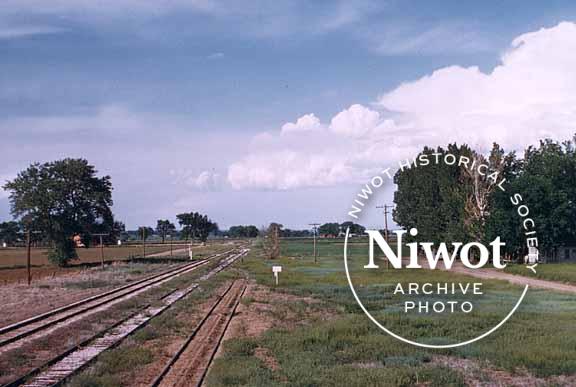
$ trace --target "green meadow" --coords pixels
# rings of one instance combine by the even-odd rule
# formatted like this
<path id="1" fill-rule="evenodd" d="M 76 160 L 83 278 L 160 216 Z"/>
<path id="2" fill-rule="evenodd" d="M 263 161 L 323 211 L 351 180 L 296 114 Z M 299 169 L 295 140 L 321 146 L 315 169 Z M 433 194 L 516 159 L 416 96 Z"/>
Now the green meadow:
<path id="1" fill-rule="evenodd" d="M 272 287 L 273 291 L 314 298 L 319 303 L 287 302 L 274 306 L 301 317 L 308 323 L 290 329 L 274 328 L 257 338 L 239 338 L 225 342 L 224 356 L 217 360 L 209 375 L 210 385 L 261 385 L 319 386 L 332 385 L 362 386 L 371 385 L 465 385 L 462 372 L 436 363 L 440 357 L 455 361 L 468 358 L 482 366 L 506 371 L 511 374 L 528 373 L 547 382 L 552 376 L 576 374 L 576 337 L 575 333 L 576 307 L 573 295 L 530 289 L 519 309 L 499 330 L 478 342 L 452 349 L 425 349 L 404 343 L 383 332 L 369 320 L 354 300 L 345 275 L 343 260 L 343 244 L 341 240 L 319 240 L 319 261 L 314 264 L 311 240 L 283 240 L 281 259 L 270 261 L 263 259 L 256 247 L 241 266 L 258 283 Z M 490 329 L 507 315 L 524 289 L 501 281 L 483 281 L 446 272 L 423 270 L 395 270 L 382 267 L 375 271 L 361 270 L 366 263 L 367 243 L 353 241 L 349 246 L 351 275 L 358 293 L 367 309 L 390 330 L 412 340 L 430 344 L 449 344 L 473 338 Z M 474 300 L 474 311 L 467 314 L 459 312 L 445 316 L 405 314 L 402 307 L 404 298 L 392 294 L 396 283 L 476 282 L 483 282 L 484 295 Z M 254 355 L 255 351 L 263 348 L 278 362 L 278 369 L 273 371 Z M 271 265 L 283 265 L 279 286 L 274 286 Z M 307 318 L 310 307 L 325 312 L 324 318 Z M 442 301 L 440 297 L 429 299 L 422 294 L 416 300 Z M 446 298 L 461 300 L 460 296 Z"/>

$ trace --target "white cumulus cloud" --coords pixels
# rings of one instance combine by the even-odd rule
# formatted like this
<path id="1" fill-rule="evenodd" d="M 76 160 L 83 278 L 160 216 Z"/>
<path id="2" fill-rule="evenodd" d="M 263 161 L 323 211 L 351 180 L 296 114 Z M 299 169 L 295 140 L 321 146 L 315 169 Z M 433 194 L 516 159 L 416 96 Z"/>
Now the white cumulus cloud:
<path id="1" fill-rule="evenodd" d="M 334 158 L 319 154 L 308 154 L 286 150 L 282 152 L 251 155 L 229 167 L 228 180 L 234 189 L 288 190 L 303 187 L 327 186 L 347 181 L 351 178 L 352 170 L 343 161 L 339 161 Z"/>
<path id="2" fill-rule="evenodd" d="M 495 140 L 515 149 L 536 141 L 545 135 L 560 139 L 570 137 L 576 128 L 576 43 L 576 24 L 564 22 L 554 27 L 524 34 L 514 39 L 510 48 L 502 57 L 502 63 L 486 74 L 476 67 L 465 68 L 457 66 L 446 67 L 416 81 L 407 83 L 382 96 L 379 101 L 383 108 L 400 113 L 400 119 L 410 122 L 415 129 L 425 130 L 438 139 L 468 141 L 480 146 L 487 146 Z"/>
<path id="3" fill-rule="evenodd" d="M 414 81 L 406 82 L 394 89 L 381 95 L 371 107 L 355 104 L 335 115 L 326 126 L 313 114 L 302 116 L 294 123 L 285 124 L 278 135 L 268 134 L 267 141 L 253 153 L 229 166 L 228 179 L 234 189 L 289 189 L 324 186 L 353 182 L 379 168 L 397 165 L 398 161 L 414 156 L 424 145 L 437 146 L 451 142 L 466 143 L 482 151 L 487 151 L 493 142 L 497 142 L 509 150 L 520 150 L 546 137 L 561 140 L 571 138 L 576 130 L 576 23 L 564 22 L 550 28 L 545 28 L 518 36 L 502 56 L 500 64 L 487 73 L 476 67 L 447 66 Z M 298 136 L 284 136 L 297 131 Z M 320 131 L 327 126 L 329 131 Z"/>
<path id="4" fill-rule="evenodd" d="M 307 114 L 297 119 L 295 123 L 290 122 L 283 125 L 281 129 L 281 135 L 287 135 L 293 133 L 316 131 L 321 130 L 322 128 L 320 121 L 314 114 Z"/>
<path id="5" fill-rule="evenodd" d="M 359 104 L 354 104 L 347 109 L 335 115 L 331 120 L 330 129 L 334 132 L 338 134 L 355 137 L 360 137 L 366 134 L 377 126 L 380 120 L 380 114 L 376 111 L 371 110 Z"/>

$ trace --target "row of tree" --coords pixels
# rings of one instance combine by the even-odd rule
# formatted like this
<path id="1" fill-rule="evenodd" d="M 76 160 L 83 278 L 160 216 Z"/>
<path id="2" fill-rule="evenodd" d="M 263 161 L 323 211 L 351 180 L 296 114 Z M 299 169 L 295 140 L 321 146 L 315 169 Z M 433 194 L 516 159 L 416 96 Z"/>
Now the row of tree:
<path id="1" fill-rule="evenodd" d="M 550 252 L 559 246 L 576 244 L 576 153 L 574 140 L 560 143 L 548 139 L 540 142 L 539 147 L 530 147 L 525 150 L 523 158 L 518 158 L 514 152 L 506 153 L 496 142 L 489 154 L 485 156 L 464 145 L 449 144 L 447 148 L 434 148 L 425 147 L 419 155 L 426 155 L 432 161 L 438 153 L 440 161 L 446 155 L 464 156 L 478 165 L 485 164 L 489 166 L 488 173 L 480 173 L 477 168 L 467 168 L 463 165 L 432 162 L 428 165 L 399 170 L 393 178 L 398 188 L 394 199 L 396 205 L 393 214 L 396 223 L 406 229 L 414 227 L 418 228 L 418 239 L 438 243 L 444 241 L 474 241 L 489 242 L 499 235 L 506 244 L 505 251 L 511 258 L 519 259 L 527 252 L 522 218 L 518 213 L 518 204 L 512 203 L 511 194 L 520 193 L 523 203 L 529 207 L 529 217 L 534 220 L 541 251 Z M 504 192 L 496 186 L 502 179 L 506 179 Z M 496 180 L 489 176 L 495 173 L 499 176 Z"/>
<path id="2" fill-rule="evenodd" d="M 365 227 L 350 221 L 348 221 L 340 224 L 338 223 L 326 223 L 321 225 L 318 229 L 319 235 L 327 237 L 337 237 L 345 233 L 348 228 L 351 234 L 359 235 L 363 235 L 365 231 Z"/>
<path id="3" fill-rule="evenodd" d="M 17 222 L 13 221 L 0 222 L 0 241 L 9 244 L 13 244 L 17 242 L 22 240 L 23 237 L 21 229 L 21 225 Z"/>
<path id="4" fill-rule="evenodd" d="M 254 238 L 258 236 L 260 232 L 256 226 L 252 225 L 240 225 L 236 226 L 231 226 L 226 235 L 232 238 Z"/>

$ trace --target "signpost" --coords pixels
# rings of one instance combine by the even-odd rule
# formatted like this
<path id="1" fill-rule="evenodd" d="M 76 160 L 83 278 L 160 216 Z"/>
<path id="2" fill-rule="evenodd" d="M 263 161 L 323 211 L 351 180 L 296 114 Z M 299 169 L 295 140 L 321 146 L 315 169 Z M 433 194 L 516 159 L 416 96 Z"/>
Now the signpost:
<path id="1" fill-rule="evenodd" d="M 282 266 L 272 266 L 273 276 L 274 274 L 276 285 L 278 285 L 279 277 L 279 273 L 282 272 Z"/>

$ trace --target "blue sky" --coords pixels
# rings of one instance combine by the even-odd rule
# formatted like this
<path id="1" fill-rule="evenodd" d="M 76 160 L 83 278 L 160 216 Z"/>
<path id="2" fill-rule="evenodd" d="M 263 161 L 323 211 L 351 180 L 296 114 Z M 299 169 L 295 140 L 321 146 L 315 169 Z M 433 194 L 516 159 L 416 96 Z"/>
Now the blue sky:
<path id="1" fill-rule="evenodd" d="M 545 135 L 564 137 L 572 130 L 572 110 L 564 121 L 552 120 L 541 126 L 533 124 L 570 105 L 564 87 L 554 78 L 548 94 L 538 92 L 558 63 L 571 64 L 572 56 L 560 56 L 574 36 L 571 26 L 558 23 L 576 19 L 576 5 L 569 1 L 530 2 L 324 1 L 117 0 L 111 1 L 63 0 L 5 0 L 0 11 L 0 178 L 8 179 L 32 162 L 70 156 L 87 158 L 102 172 L 113 176 L 116 217 L 133 227 L 190 210 L 206 212 L 224 227 L 239 223 L 264 224 L 275 220 L 291 227 L 304 227 L 308 222 L 342 220 L 357 187 L 372 169 L 408 156 L 424 145 L 449 139 L 470 142 L 481 149 L 494 138 L 515 150 Z M 497 112 L 499 121 L 493 121 L 495 111 L 472 122 L 450 122 L 425 107 L 445 98 L 442 89 L 477 86 L 475 79 L 490 76 L 490 91 L 454 110 L 456 114 L 488 106 L 488 102 L 514 89 L 514 74 L 533 65 L 537 75 L 527 91 L 542 94 L 538 121 L 527 120 L 525 113 L 535 102 L 527 100 L 524 109 Z M 507 123 L 521 121 L 535 130 L 523 141 L 514 140 L 525 128 Z M 437 123 L 462 129 L 453 138 L 442 135 Z M 5 193 L 0 193 L 0 220 L 10 217 Z M 543 28 L 548 30 L 522 40 L 525 47 L 513 46 L 512 40 Z M 403 135 L 392 145 L 385 139 L 400 131 Z M 540 57 L 554 57 L 554 63 L 536 63 Z M 495 126 L 505 121 L 507 136 Z M 381 145 L 366 153 L 366 143 Z M 486 136 L 467 136 L 471 129 Z M 447 116 L 450 112 L 442 106 L 436 110 Z M 290 121 L 297 130 L 282 129 Z M 504 59 L 509 52 L 515 53 L 507 64 Z M 506 77 L 493 70 L 500 65 Z M 338 126 L 332 119 L 342 112 Z M 377 213 L 366 222 L 378 222 Z M 382 200 L 390 201 L 391 188 Z M 432 131 L 433 136 L 424 136 L 422 130 Z M 434 77 L 438 69 L 448 69 Z M 411 81 L 412 88 L 401 87 Z M 299 123 L 297 119 L 313 114 Z"/>

